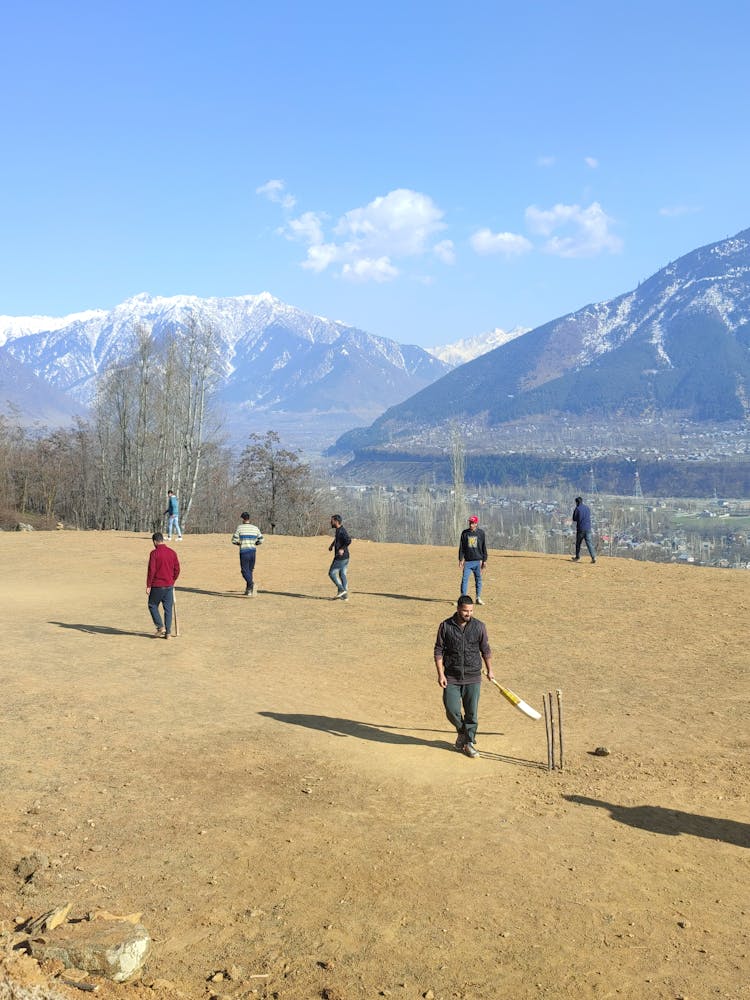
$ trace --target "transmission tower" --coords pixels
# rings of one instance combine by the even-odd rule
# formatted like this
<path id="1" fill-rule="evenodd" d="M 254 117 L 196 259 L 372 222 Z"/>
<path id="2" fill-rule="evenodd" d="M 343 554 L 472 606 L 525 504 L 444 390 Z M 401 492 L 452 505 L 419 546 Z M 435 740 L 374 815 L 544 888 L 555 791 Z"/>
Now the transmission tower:
<path id="1" fill-rule="evenodd" d="M 591 467 L 589 471 L 589 495 L 592 496 L 596 495 L 597 489 L 593 467 Z"/>

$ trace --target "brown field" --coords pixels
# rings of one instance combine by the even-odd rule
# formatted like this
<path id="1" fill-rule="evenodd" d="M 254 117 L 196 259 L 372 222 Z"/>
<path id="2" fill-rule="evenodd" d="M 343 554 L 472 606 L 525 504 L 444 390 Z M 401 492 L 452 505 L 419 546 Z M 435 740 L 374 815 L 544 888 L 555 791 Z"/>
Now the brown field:
<path id="1" fill-rule="evenodd" d="M 459 582 L 453 549 L 353 542 L 349 602 L 330 602 L 328 539 L 269 538 L 258 554 L 258 597 L 244 599 L 237 555 L 227 536 L 189 536 L 176 546 L 184 568 L 177 587 L 181 638 L 155 641 L 144 601 L 148 538 L 124 533 L 0 533 L 3 650 L 0 746 L 0 951 L 7 974 L 28 985 L 51 974 L 12 954 L 14 923 L 70 901 L 76 917 L 98 907 L 120 914 L 140 911 L 155 943 L 141 983 L 100 986 L 100 998 L 372 998 L 489 1000 L 749 997 L 750 811 L 748 804 L 749 574 L 601 558 L 598 564 L 515 552 L 492 552 L 479 616 L 488 623 L 497 677 L 540 709 L 542 691 L 563 689 L 566 770 L 547 774 L 544 724 L 526 719 L 487 684 L 480 704 L 479 761 L 454 752 L 431 659 L 436 627 L 452 610 Z M 14 870 L 18 859 L 36 850 L 51 861 L 26 884 Z M 61 997 L 83 994 L 55 985 Z"/>

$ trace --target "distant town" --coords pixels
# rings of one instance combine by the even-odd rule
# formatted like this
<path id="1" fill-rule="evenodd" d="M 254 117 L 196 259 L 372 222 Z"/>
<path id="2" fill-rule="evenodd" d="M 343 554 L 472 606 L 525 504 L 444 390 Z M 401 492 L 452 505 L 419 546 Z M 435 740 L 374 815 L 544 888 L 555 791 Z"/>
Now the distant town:
<path id="1" fill-rule="evenodd" d="M 583 493 L 592 510 L 597 551 L 605 556 L 750 570 L 750 500 L 727 499 L 716 496 L 706 499 L 653 499 L 641 495 L 619 496 L 601 494 L 594 483 Z M 454 511 L 457 502 L 453 491 L 445 487 L 351 485 L 330 487 L 338 496 L 354 533 L 373 540 L 445 545 L 456 545 Z M 501 491 L 485 488 L 465 493 L 458 503 L 479 517 L 490 547 L 572 556 L 575 539 L 571 518 L 575 494 L 548 493 L 541 487 L 513 488 Z"/>

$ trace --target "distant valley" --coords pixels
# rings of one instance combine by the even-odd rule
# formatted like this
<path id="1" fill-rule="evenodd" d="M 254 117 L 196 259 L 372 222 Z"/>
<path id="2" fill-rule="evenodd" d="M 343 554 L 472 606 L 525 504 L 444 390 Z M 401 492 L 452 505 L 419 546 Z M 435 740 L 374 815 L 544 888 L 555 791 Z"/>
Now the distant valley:
<path id="1" fill-rule="evenodd" d="M 636 289 L 607 302 L 590 305 L 518 337 L 457 368 L 380 416 L 370 427 L 353 430 L 339 438 L 333 454 L 354 456 L 347 467 L 349 475 L 363 477 L 369 462 L 374 475 L 382 482 L 384 461 L 444 460 L 452 432 L 457 429 L 479 475 L 498 476 L 509 473 L 546 480 L 568 474 L 564 465 L 593 466 L 606 457 L 633 461 L 709 463 L 735 466 L 728 482 L 750 492 L 750 229 L 734 237 L 697 250 L 663 268 Z M 533 456 L 534 474 L 524 456 Z M 663 488 L 674 486 L 674 477 Z"/>
<path id="2" fill-rule="evenodd" d="M 675 260 L 633 290 L 606 302 L 593 304 L 532 330 L 496 330 L 429 350 L 396 342 L 295 308 L 266 293 L 226 298 L 135 296 L 111 310 L 90 310 L 65 317 L 0 317 L 0 407 L 29 422 L 62 426 L 87 410 L 100 372 L 127 356 L 135 329 L 148 329 L 156 343 L 179 342 L 192 323 L 213 331 L 219 347 L 216 398 L 227 442 L 238 446 L 253 432 L 278 431 L 286 442 L 313 455 L 330 445 L 329 456 L 351 476 L 367 478 L 367 467 L 382 483 L 387 461 L 403 474 L 405 460 L 437 468 L 445 459 L 451 435 L 458 429 L 476 476 L 530 476 L 528 455 L 542 480 L 606 462 L 704 463 L 734 466 L 729 482 L 746 483 L 750 418 L 750 229 Z"/>

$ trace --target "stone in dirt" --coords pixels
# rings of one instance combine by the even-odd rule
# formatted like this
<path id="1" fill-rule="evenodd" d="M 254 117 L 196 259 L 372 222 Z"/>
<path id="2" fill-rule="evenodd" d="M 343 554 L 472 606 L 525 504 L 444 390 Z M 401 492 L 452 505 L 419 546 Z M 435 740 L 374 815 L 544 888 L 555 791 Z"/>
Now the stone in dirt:
<path id="1" fill-rule="evenodd" d="M 41 937 L 29 939 L 30 954 L 38 960 L 59 959 L 68 968 L 79 968 L 118 982 L 123 982 L 135 976 L 141 969 L 150 950 L 151 938 L 143 925 L 119 921 L 97 920 L 93 922 L 85 921 L 71 922 L 58 927 Z"/>
<path id="2" fill-rule="evenodd" d="M 30 921 L 26 926 L 27 933 L 32 934 L 50 931 L 65 922 L 72 907 L 72 903 L 69 903 L 55 908 Z"/>
<path id="3" fill-rule="evenodd" d="M 49 867 L 49 858 L 42 852 L 35 852 L 21 858 L 17 863 L 15 867 L 15 872 L 25 881 L 33 877 L 38 871 L 43 870 Z"/>

